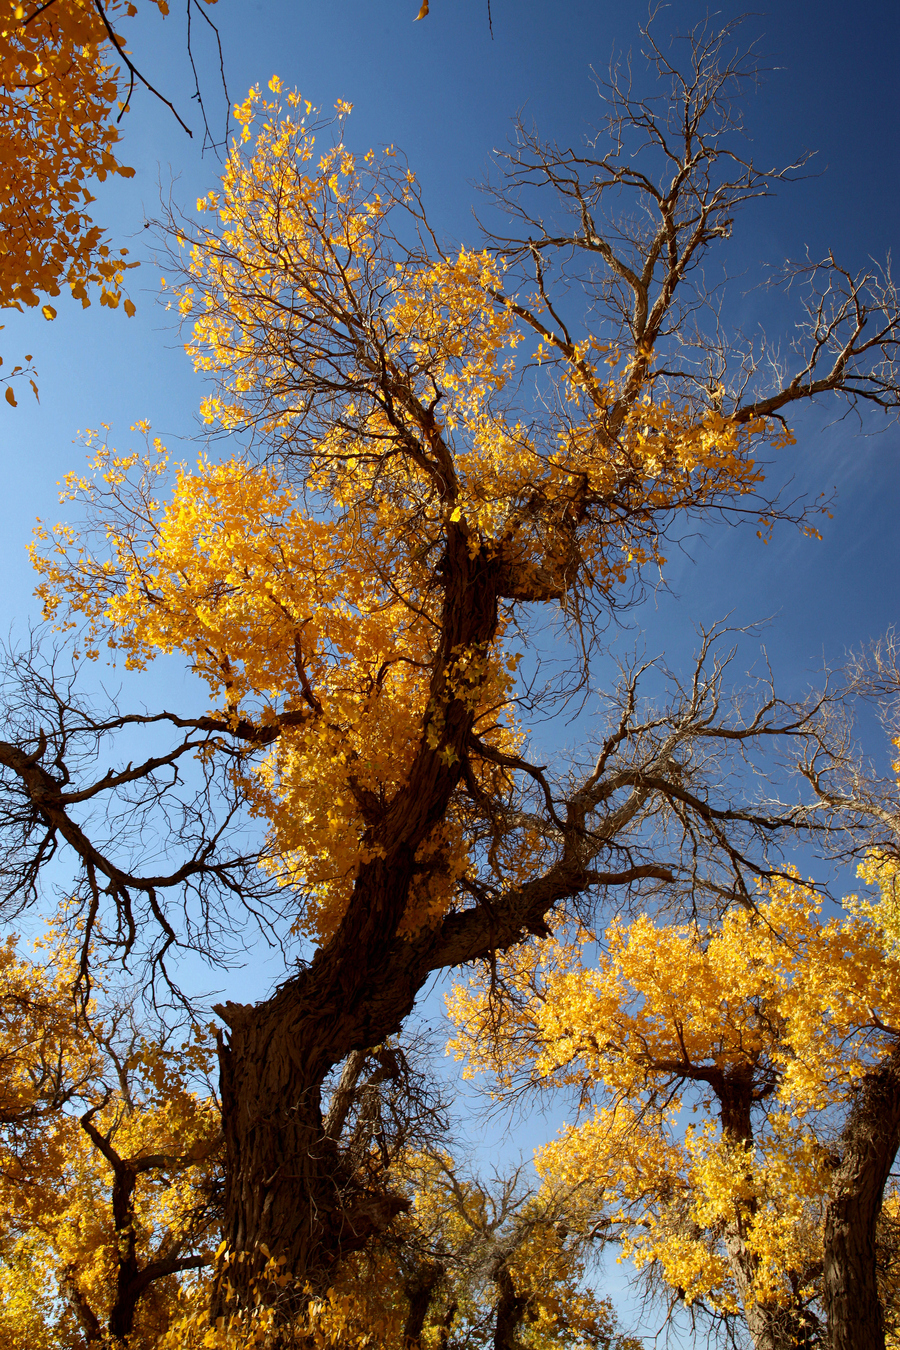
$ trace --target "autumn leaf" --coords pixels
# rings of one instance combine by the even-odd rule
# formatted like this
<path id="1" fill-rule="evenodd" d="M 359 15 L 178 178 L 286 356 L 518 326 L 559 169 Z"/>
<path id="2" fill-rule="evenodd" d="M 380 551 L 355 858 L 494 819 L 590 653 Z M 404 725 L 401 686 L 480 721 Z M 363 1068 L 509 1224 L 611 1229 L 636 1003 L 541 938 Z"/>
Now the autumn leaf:
<path id="1" fill-rule="evenodd" d="M 99 287 L 117 296 L 126 270 L 136 264 L 126 262 L 124 254 L 113 255 L 87 209 L 92 198 L 85 185 L 91 176 L 131 175 L 133 171 L 117 161 L 112 150 L 120 136 L 112 116 L 119 90 L 107 63 L 108 36 L 98 7 L 75 0 L 55 0 L 52 5 L 38 5 L 26 20 L 12 24 L 0 43 L 0 90 L 4 109 L 0 125 L 0 232 L 5 243 L 0 258 L 0 308 L 40 307 L 46 319 L 57 316 L 54 306 L 40 303 L 41 293 L 54 297 L 67 289 L 87 306 L 91 288 Z M 112 0 L 103 7 L 110 20 L 130 8 L 126 0 Z M 33 78 L 35 70 L 42 72 L 37 85 Z M 25 17 L 21 5 L 13 13 Z"/>

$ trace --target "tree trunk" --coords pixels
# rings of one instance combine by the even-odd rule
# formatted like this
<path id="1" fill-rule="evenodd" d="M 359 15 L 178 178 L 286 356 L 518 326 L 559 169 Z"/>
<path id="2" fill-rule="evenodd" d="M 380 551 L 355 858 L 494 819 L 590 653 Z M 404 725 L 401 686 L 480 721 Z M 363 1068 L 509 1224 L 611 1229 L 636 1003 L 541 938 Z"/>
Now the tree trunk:
<path id="1" fill-rule="evenodd" d="M 495 1330 L 492 1350 L 521 1350 L 521 1343 L 518 1338 L 517 1332 L 528 1308 L 528 1298 L 517 1292 L 512 1276 L 504 1261 L 494 1271 L 493 1276 L 499 1295 L 495 1316 Z"/>
<path id="2" fill-rule="evenodd" d="M 219 1013 L 229 1022 L 229 1036 L 220 1038 L 219 1054 L 225 1158 L 225 1238 L 229 1260 L 227 1291 L 221 1279 L 213 1314 L 224 1313 L 229 1307 L 252 1308 L 258 1291 L 264 1303 L 284 1301 L 285 1316 L 296 1316 L 303 1295 L 291 1298 L 257 1283 L 268 1259 L 284 1258 L 284 1269 L 294 1277 L 299 1289 L 324 1292 L 338 1260 L 361 1247 L 408 1203 L 386 1192 L 374 1192 L 352 1173 L 321 1113 L 321 1086 L 330 1069 L 361 1044 L 376 1044 L 397 1029 L 412 1007 L 416 993 L 396 980 L 382 1018 L 364 1016 L 369 1008 L 359 1003 L 356 988 L 363 965 L 342 969 L 330 960 L 321 952 L 308 971 L 282 987 L 272 999 L 255 1006 L 226 1005 Z M 382 907 L 373 904 L 367 918 L 375 926 Z M 404 892 L 402 874 L 393 878 Z M 358 951 L 367 950 L 361 933 Z"/>
<path id="3" fill-rule="evenodd" d="M 836 1167 L 825 1214 L 823 1298 L 827 1321 L 828 1350 L 885 1350 L 883 1313 L 877 1287 L 876 1230 L 885 1185 L 900 1143 L 900 1044 L 867 1073 L 855 1089 L 849 1114 L 840 1141 L 840 1163 Z"/>
<path id="4" fill-rule="evenodd" d="M 265 1303 L 282 1302 L 285 1295 L 258 1283 L 268 1257 L 283 1257 L 299 1288 L 324 1292 L 337 1260 L 360 1247 L 407 1203 L 387 1193 L 375 1194 L 349 1172 L 336 1138 L 339 1128 L 324 1127 L 320 1089 L 329 1071 L 353 1052 L 375 1045 L 400 1029 L 430 971 L 429 952 L 441 930 L 416 948 L 396 938 L 408 902 L 419 847 L 442 821 L 459 782 L 474 717 L 473 690 L 484 676 L 477 660 L 470 673 L 465 663 L 488 644 L 497 630 L 498 563 L 480 553 L 470 554 L 465 530 L 455 525 L 448 533 L 442 629 L 420 745 L 406 781 L 390 802 L 373 815 L 365 838 L 375 856 L 360 866 L 348 909 L 337 930 L 304 971 L 282 985 L 274 997 L 256 1006 L 228 1004 L 216 1009 L 230 1029 L 220 1048 L 223 1130 L 226 1145 L 225 1232 L 229 1263 L 217 1282 L 213 1316 L 224 1313 L 230 1304 L 244 1310 L 254 1307 L 256 1292 Z M 284 1299 L 286 1316 L 293 1316 L 298 1308 Z"/>
<path id="5" fill-rule="evenodd" d="M 388 804 L 374 813 L 365 838 L 375 856 L 360 866 L 348 909 L 336 932 L 303 971 L 283 985 L 273 998 L 254 1006 L 227 1003 L 215 1009 L 230 1029 L 219 1045 L 226 1177 L 224 1235 L 229 1259 L 220 1271 L 213 1306 L 214 1318 L 235 1306 L 245 1312 L 261 1301 L 284 1306 L 286 1319 L 298 1310 L 282 1292 L 258 1283 L 267 1259 L 283 1257 L 300 1290 L 323 1291 L 338 1260 L 360 1247 L 407 1203 L 389 1194 L 375 1194 L 349 1172 L 338 1142 L 340 1103 L 336 1103 L 334 1127 L 323 1122 L 320 1090 L 330 1070 L 353 1052 L 378 1044 L 399 1030 L 433 969 L 480 956 L 505 939 L 516 940 L 535 909 L 540 913 L 581 885 L 583 867 L 561 867 L 559 877 L 543 878 L 536 894 L 523 887 L 502 924 L 483 908 L 453 916 L 412 943 L 397 939 L 416 869 L 416 852 L 443 820 L 460 779 L 474 720 L 475 692 L 484 675 L 480 656 L 497 632 L 501 562 L 479 551 L 472 555 L 464 526 L 450 526 L 442 574 L 445 592 L 440 636 L 420 744 L 406 781 Z"/>
<path id="6" fill-rule="evenodd" d="M 442 1263 L 438 1261 L 422 1260 L 404 1281 L 404 1292 L 408 1300 L 409 1306 L 403 1334 L 405 1350 L 421 1350 L 421 1338 L 426 1319 L 433 1303 L 435 1295 L 446 1272 Z"/>
<path id="7" fill-rule="evenodd" d="M 286 1322 L 301 1310 L 304 1288 L 323 1293 L 340 1258 L 359 1248 L 407 1204 L 402 1198 L 368 1188 L 343 1157 L 338 1137 L 344 1105 L 339 1099 L 328 1123 L 322 1117 L 321 1088 L 329 1072 L 354 1052 L 377 1045 L 399 1030 L 433 971 L 477 960 L 520 941 L 529 933 L 547 934 L 544 916 L 560 901 L 578 893 L 588 884 L 582 807 L 573 808 L 561 852 L 547 872 L 505 893 L 502 899 L 449 913 L 435 928 L 422 930 L 411 940 L 397 938 L 417 869 L 417 850 L 445 819 L 469 752 L 477 690 L 485 665 L 479 658 L 497 632 L 503 561 L 470 549 L 467 531 L 451 524 L 441 571 L 445 592 L 440 639 L 419 746 L 405 783 L 386 805 L 373 808 L 365 839 L 372 856 L 360 866 L 348 908 L 335 934 L 318 950 L 310 965 L 284 984 L 272 998 L 255 1006 L 228 1003 L 215 1008 L 230 1030 L 219 1042 L 226 1178 L 224 1235 L 228 1256 L 217 1276 L 212 1316 L 274 1303 Z M 611 874 L 591 871 L 590 884 L 625 884 L 645 875 L 671 880 L 669 872 L 653 864 L 639 864 Z M 258 1280 L 267 1259 L 283 1257 L 296 1294 Z M 642 801 L 647 788 L 633 787 L 634 801 Z"/>
<path id="8" fill-rule="evenodd" d="M 753 1283 L 759 1261 L 746 1245 L 737 1224 L 726 1233 L 724 1241 L 731 1271 L 740 1297 L 749 1334 L 755 1350 L 801 1350 L 810 1344 L 815 1328 L 813 1322 L 805 1318 L 800 1310 L 792 1306 L 781 1306 L 775 1302 L 761 1303 L 756 1296 Z"/>

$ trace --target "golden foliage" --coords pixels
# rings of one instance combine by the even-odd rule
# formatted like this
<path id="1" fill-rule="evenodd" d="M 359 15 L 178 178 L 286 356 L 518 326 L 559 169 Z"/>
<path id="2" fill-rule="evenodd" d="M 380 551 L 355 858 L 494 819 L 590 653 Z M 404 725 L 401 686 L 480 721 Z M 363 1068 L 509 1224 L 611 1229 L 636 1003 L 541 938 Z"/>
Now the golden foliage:
<path id="1" fill-rule="evenodd" d="M 481 251 L 442 255 L 426 232 L 414 177 L 393 155 L 356 159 L 340 139 L 324 148 L 310 105 L 289 92 L 284 108 L 253 90 L 235 113 L 242 131 L 228 158 L 221 189 L 201 200 L 199 229 L 180 236 L 189 275 L 170 301 L 192 325 L 187 349 L 218 386 L 202 408 L 209 425 L 263 435 L 282 458 L 260 465 L 242 457 L 169 471 L 163 447 L 121 456 L 94 437 L 93 477 L 71 477 L 65 496 L 85 502 L 97 533 L 41 532 L 36 557 L 45 611 L 64 626 L 87 619 L 86 650 L 95 657 L 103 640 L 138 669 L 157 652 L 181 651 L 211 687 L 214 717 L 272 747 L 265 760 L 238 776 L 251 810 L 267 822 L 273 871 L 310 896 L 296 929 L 321 938 L 336 931 L 360 865 L 373 857 L 370 823 L 402 783 L 423 743 L 452 765 L 459 751 L 445 741 L 447 710 L 455 699 L 473 709 L 482 754 L 472 752 L 470 794 L 500 800 L 522 735 L 511 708 L 518 654 L 506 643 L 509 622 L 521 602 L 561 603 L 580 625 L 584 611 L 651 564 L 662 566 L 661 534 L 673 514 L 706 510 L 754 492 L 762 478 L 751 453 L 755 440 L 772 438 L 770 426 L 627 395 L 619 355 L 590 338 L 575 348 L 557 371 L 560 407 L 550 426 L 525 425 L 516 406 L 516 354 L 528 331 L 520 319 L 528 298 L 505 295 L 503 261 Z M 451 538 L 495 569 L 502 604 L 489 642 L 441 648 L 441 560 Z M 462 807 L 453 807 L 419 851 L 420 872 L 403 926 L 409 936 L 440 919 L 475 862 Z M 525 829 L 493 844 L 490 865 L 510 883 L 532 872 L 544 845 Z"/>
<path id="2" fill-rule="evenodd" d="M 54 0 L 49 4 L 26 5 L 17 0 L 4 0 L 0 35 L 0 308 L 41 308 L 45 318 L 53 320 L 57 310 L 41 297 L 57 297 L 65 287 L 84 307 L 90 304 L 92 291 L 99 290 L 100 303 L 115 309 L 123 299 L 124 272 L 137 264 L 126 261 L 128 249 L 112 250 L 88 211 L 94 199 L 88 184 L 111 175 L 133 177 L 134 170 L 120 163 L 113 152 L 120 134 L 112 118 L 119 91 L 117 66 L 108 62 L 109 37 L 96 5 L 87 0 Z M 138 12 L 131 0 L 114 0 L 105 6 L 110 23 Z M 16 401 L 12 386 L 7 384 L 5 399 L 14 406 Z M 131 316 L 135 305 L 125 297 L 124 308 Z M 28 374 L 20 365 L 9 376 Z M 165 0 L 152 0 L 166 14 Z"/>
<path id="3" fill-rule="evenodd" d="M 209 684 L 226 724 L 245 719 L 280 731 L 267 758 L 240 778 L 252 810 L 270 824 L 273 865 L 288 883 L 301 880 L 311 895 L 310 908 L 297 916 L 297 927 L 322 937 L 335 927 L 347 902 L 356 868 L 367 856 L 366 794 L 382 798 L 402 782 L 428 716 L 433 597 L 415 609 L 396 596 L 399 578 L 408 592 L 427 592 L 427 578 L 410 540 L 393 541 L 383 535 L 385 503 L 374 490 L 368 507 L 374 529 L 364 531 L 358 519 L 314 520 L 298 507 L 295 494 L 274 471 L 236 460 L 217 465 L 202 460 L 193 474 L 179 468 L 171 500 L 163 506 L 157 496 L 167 460 L 158 444 L 147 455 L 120 457 L 102 448 L 94 460 L 96 480 L 73 480 L 69 491 L 86 495 L 103 510 L 115 561 L 93 559 L 64 530 L 55 533 L 55 560 L 37 562 L 49 579 L 40 589 L 50 613 L 64 597 L 72 611 L 88 616 L 90 645 L 106 630 L 112 647 L 125 650 L 128 663 L 139 668 L 158 651 L 180 650 Z M 480 662 L 477 704 L 488 742 L 511 751 L 518 741 L 508 722 L 497 718 L 511 685 L 510 659 L 500 648 L 487 662 L 479 653 L 460 653 L 454 677 L 462 687 Z M 447 855 L 443 868 L 419 895 L 407 918 L 408 932 L 444 913 L 467 858 L 460 825 L 451 815 L 431 841 L 430 850 Z M 486 791 L 498 770 L 486 763 L 481 774 Z M 439 736 L 439 714 L 434 713 L 428 734 Z M 370 536 L 377 531 L 382 545 L 379 558 Z"/>
<path id="4" fill-rule="evenodd" d="M 537 1155 L 539 1170 L 557 1185 L 582 1186 L 620 1233 L 623 1252 L 641 1266 L 653 1264 L 688 1303 L 699 1299 L 727 1311 L 739 1311 L 741 1302 L 726 1239 L 739 1229 L 752 1269 L 752 1294 L 761 1304 L 811 1299 L 821 1261 L 821 1221 L 831 1168 L 828 1119 L 847 1102 L 848 1093 L 890 1044 L 900 1020 L 900 961 L 887 956 L 879 928 L 858 914 L 822 922 L 814 892 L 795 879 L 772 880 L 755 910 L 731 909 L 718 928 L 659 924 L 647 916 L 607 929 L 597 965 L 588 964 L 583 940 L 552 940 L 503 962 L 502 1014 L 491 1004 L 490 991 L 476 983 L 455 990 L 449 1007 L 459 1029 L 455 1045 L 472 1070 L 492 1068 L 506 1091 L 519 1083 L 577 1087 L 585 1116 Z"/>
<path id="5" fill-rule="evenodd" d="M 105 1326 L 122 1291 L 122 1270 L 133 1255 L 135 1276 L 147 1275 L 138 1297 L 130 1346 L 155 1349 L 175 1307 L 180 1259 L 190 1269 L 192 1256 L 215 1245 L 211 1191 L 219 1126 L 211 1101 L 198 1096 L 192 1087 L 209 1067 L 209 1047 L 198 1034 L 179 1048 L 143 1037 L 126 1027 L 123 1011 L 78 1008 L 73 993 L 76 949 L 60 929 L 50 928 L 44 965 L 18 957 L 12 938 L 0 951 L 0 1209 L 0 1345 L 78 1350 Z M 132 1172 L 133 1192 L 126 1196 L 98 1139 Z"/>
<path id="6" fill-rule="evenodd" d="M 762 480 L 749 448 L 757 438 L 782 440 L 762 418 L 744 422 L 632 396 L 622 405 L 621 353 L 592 337 L 573 347 L 559 367 L 560 421 L 545 445 L 547 428 L 522 423 L 513 396 L 517 349 L 533 333 L 527 320 L 541 312 L 541 297 L 505 293 L 505 263 L 484 251 L 442 255 L 427 235 L 414 175 L 394 155 L 354 157 L 341 139 L 321 150 L 322 128 L 297 92 L 286 95 L 287 110 L 253 90 L 235 112 L 242 129 L 218 189 L 196 203 L 210 225 L 180 235 L 192 280 L 174 289 L 172 303 L 193 326 L 188 348 L 198 369 L 215 376 L 220 391 L 202 404 L 206 422 L 231 430 L 253 427 L 279 448 L 309 457 L 308 485 L 327 494 L 347 511 L 363 509 L 374 483 L 390 495 L 392 533 L 413 525 L 431 540 L 446 520 L 463 520 L 474 538 L 513 548 L 517 567 L 546 566 L 560 549 L 560 517 L 578 513 L 580 564 L 588 586 L 608 589 L 648 558 L 659 562 L 658 515 L 749 494 Z M 589 503 L 609 502 L 624 493 L 623 512 L 589 510 Z M 539 362 L 553 356 L 543 339 L 533 357 Z M 351 105 L 337 104 L 341 128 Z M 440 486 L 428 464 L 433 460 L 444 476 Z M 303 431 L 312 442 L 308 450 L 297 444 Z"/>

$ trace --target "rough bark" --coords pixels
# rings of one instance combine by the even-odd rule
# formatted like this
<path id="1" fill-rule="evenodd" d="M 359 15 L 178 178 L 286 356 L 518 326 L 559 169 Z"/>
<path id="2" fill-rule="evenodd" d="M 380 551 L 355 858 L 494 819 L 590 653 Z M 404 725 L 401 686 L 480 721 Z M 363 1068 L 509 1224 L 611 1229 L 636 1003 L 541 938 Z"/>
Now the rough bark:
<path id="1" fill-rule="evenodd" d="M 885 1350 L 885 1335 L 883 1313 L 877 1287 L 876 1228 L 882 1203 L 884 1188 L 900 1144 L 900 1045 L 896 1045 L 857 1085 L 840 1142 L 840 1161 L 835 1170 L 825 1215 L 823 1297 L 827 1321 L 828 1350 Z"/>
<path id="2" fill-rule="evenodd" d="M 814 1326 L 796 1307 L 758 1302 L 753 1283 L 757 1272 L 758 1260 L 746 1243 L 740 1222 L 736 1222 L 724 1235 L 724 1243 L 731 1270 L 744 1312 L 747 1328 L 755 1350 L 802 1350 L 813 1343 Z"/>
<path id="3" fill-rule="evenodd" d="M 517 1292 L 511 1273 L 504 1261 L 493 1273 L 499 1296 L 496 1308 L 493 1350 L 521 1350 L 521 1343 L 516 1334 L 528 1308 L 528 1298 Z"/>
<path id="4" fill-rule="evenodd" d="M 426 954 L 396 939 L 410 894 L 417 848 L 443 818 L 460 778 L 467 739 L 473 724 L 473 699 L 454 685 L 457 656 L 490 642 L 497 629 L 497 566 L 480 554 L 471 557 L 463 529 L 455 529 L 448 544 L 440 649 L 432 682 L 430 708 L 440 713 L 438 738 L 425 734 L 407 780 L 370 831 L 370 841 L 381 855 L 361 866 L 347 911 L 333 938 L 320 949 L 307 969 L 281 987 L 275 997 L 255 1007 L 228 1004 L 218 1010 L 230 1029 L 219 1050 L 226 1158 L 225 1238 L 231 1259 L 228 1277 L 242 1307 L 252 1306 L 252 1286 L 268 1253 L 283 1257 L 300 1286 L 323 1287 L 336 1260 L 360 1247 L 406 1203 L 388 1194 L 375 1195 L 347 1173 L 336 1142 L 322 1117 L 321 1086 L 328 1072 L 351 1052 L 379 1043 L 400 1028 L 430 970 Z M 215 1308 L 225 1309 L 221 1280 Z"/>
<path id="5" fill-rule="evenodd" d="M 216 1009 L 229 1028 L 220 1045 L 221 1091 L 226 1152 L 225 1232 L 229 1261 L 220 1276 L 212 1315 L 226 1312 L 233 1298 L 241 1308 L 253 1307 L 253 1289 L 267 1256 L 284 1258 L 298 1288 L 324 1289 L 337 1262 L 383 1228 L 406 1202 L 386 1192 L 374 1193 L 359 1176 L 350 1173 L 335 1136 L 341 1102 L 335 1102 L 335 1120 L 322 1119 L 321 1087 L 329 1072 L 351 1053 L 380 1043 L 399 1030 L 432 972 L 505 949 L 531 932 L 546 932 L 545 916 L 556 903 L 606 878 L 587 870 L 581 826 L 588 802 L 575 806 L 571 835 L 550 871 L 502 897 L 502 902 L 449 915 L 441 925 L 408 942 L 397 937 L 415 873 L 417 848 L 444 817 L 460 779 L 473 723 L 473 689 L 458 678 L 457 654 L 485 646 L 496 635 L 502 563 L 479 552 L 472 556 L 464 529 L 451 527 L 442 572 L 445 590 L 439 652 L 432 681 L 431 707 L 440 712 L 437 744 L 424 727 L 421 744 L 406 782 L 369 830 L 368 841 L 380 855 L 360 867 L 348 909 L 335 934 L 316 954 L 309 966 L 283 985 L 273 998 L 256 1005 L 225 1004 Z M 608 878 L 620 882 L 649 874 L 669 876 L 661 869 L 645 864 Z M 277 1292 L 286 1317 L 298 1312 L 297 1301 Z"/>
<path id="6" fill-rule="evenodd" d="M 408 1300 L 409 1306 L 404 1328 L 404 1344 L 407 1350 L 420 1350 L 422 1332 L 435 1295 L 446 1272 L 442 1262 L 423 1260 L 404 1281 L 404 1292 Z"/>

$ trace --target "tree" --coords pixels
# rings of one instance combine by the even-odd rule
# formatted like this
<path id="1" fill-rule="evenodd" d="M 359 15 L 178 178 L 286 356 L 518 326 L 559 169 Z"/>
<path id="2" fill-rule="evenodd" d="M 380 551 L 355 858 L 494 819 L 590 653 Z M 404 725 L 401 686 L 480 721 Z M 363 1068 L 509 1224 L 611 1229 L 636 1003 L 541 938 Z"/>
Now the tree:
<path id="1" fill-rule="evenodd" d="M 890 1293 L 896 1281 L 890 1240 L 885 1238 L 879 1255 L 878 1224 L 889 1229 L 891 1225 L 883 1220 L 882 1195 L 900 1144 L 900 1059 L 894 1026 L 894 1041 L 853 1087 L 839 1143 L 838 1162 L 832 1178 L 825 1213 L 823 1296 L 833 1350 L 850 1350 L 860 1334 L 879 1347 L 884 1341 L 883 1323 L 896 1329 L 896 1312 L 879 1306 L 878 1283 Z M 895 761 L 893 783 L 874 782 L 846 752 L 835 755 L 826 750 L 810 758 L 802 768 L 820 800 L 832 807 L 859 813 L 873 842 L 859 868 L 860 875 L 878 890 L 878 902 L 861 905 L 860 911 L 877 925 L 892 962 L 897 958 L 897 878 L 900 871 L 898 788 L 900 761 Z M 898 693 L 900 686 L 896 633 L 892 630 L 865 655 L 856 659 L 852 686 L 860 696 L 880 700 L 882 719 L 896 747 L 898 743 Z"/>
<path id="2" fill-rule="evenodd" d="M 664 888 L 667 904 L 705 914 L 752 892 L 752 876 L 770 871 L 770 841 L 830 818 L 823 803 L 758 806 L 728 782 L 730 753 L 754 759 L 770 744 L 814 734 L 814 709 L 787 707 L 765 688 L 752 710 L 727 703 L 723 657 L 707 634 L 692 679 L 646 716 L 639 709 L 640 668 L 625 673 L 594 744 L 555 776 L 529 754 L 526 722 L 583 689 L 609 619 L 638 596 L 643 574 L 664 564 L 665 541 L 717 515 L 758 520 L 761 533 L 790 513 L 764 494 L 760 452 L 790 443 L 782 409 L 824 395 L 896 409 L 894 294 L 879 273 L 855 278 L 826 261 L 808 274 L 809 341 L 773 390 L 756 356 L 703 327 L 702 261 L 730 235 L 737 207 L 789 174 L 761 172 L 741 153 L 730 105 L 753 65 L 729 54 L 730 30 L 694 35 L 684 76 L 650 43 L 651 62 L 673 91 L 659 107 L 612 86 L 609 153 L 579 156 L 525 136 L 510 155 L 504 202 L 526 225 L 526 237 L 447 253 L 428 224 L 413 174 L 393 154 L 356 160 L 340 137 L 320 148 L 324 130 L 294 93 L 283 110 L 255 90 L 237 112 L 242 133 L 197 228 L 173 227 L 189 264 L 172 302 L 192 326 L 188 349 L 216 383 L 202 410 L 212 428 L 253 434 L 254 451 L 176 471 L 170 495 L 162 446 L 126 456 L 95 442 L 92 476 L 69 483 L 90 519 L 43 536 L 37 554 L 46 611 L 61 628 L 84 623 L 79 649 L 96 656 L 104 641 L 137 670 L 160 652 L 178 652 L 209 684 L 211 710 L 126 714 L 92 705 L 50 669 L 19 664 L 1 756 L 9 905 L 35 897 L 42 861 L 64 844 L 77 858 L 85 943 L 100 918 L 133 959 L 142 949 L 159 972 L 180 944 L 216 953 L 235 902 L 281 914 L 305 953 L 273 996 L 254 1005 L 220 1004 L 226 1248 L 212 1313 L 251 1315 L 257 1294 L 287 1320 L 302 1316 L 398 1213 L 396 1196 L 373 1188 L 325 1127 L 321 1088 L 337 1065 L 397 1034 L 431 974 L 543 937 L 573 907 L 586 918 L 609 897 Z M 543 689 L 538 654 L 541 616 L 560 615 L 574 654 L 570 677 Z M 174 738 L 100 775 L 90 764 L 124 730 Z M 653 223 L 645 233 L 603 217 L 605 202 L 629 192 Z M 146 858 L 151 819 L 164 826 L 166 869 Z M 262 848 L 247 846 L 244 812 L 268 831 Z M 269 1261 L 283 1260 L 289 1284 L 263 1279 Z M 531 189 L 546 195 L 545 229 L 529 206 Z M 651 145 L 639 164 L 630 156 L 632 135 Z"/>
<path id="3" fill-rule="evenodd" d="M 885 1346 L 885 1297 L 890 1324 L 897 1316 L 885 1235 L 878 1262 L 878 1227 L 885 1189 L 900 1143 L 900 977 L 895 936 L 899 781 L 866 786 L 830 728 L 802 767 L 820 798 L 882 828 L 858 870 L 878 887 L 877 902 L 848 900 L 849 917 L 822 922 L 816 889 L 788 875 L 769 880 L 757 902 L 729 910 L 718 924 L 666 924 L 644 914 L 629 924 L 615 923 L 600 939 L 600 961 L 585 956 L 598 935 L 578 930 L 509 955 L 498 968 L 454 993 L 453 1014 L 461 1029 L 458 1044 L 473 1068 L 492 1068 L 505 1090 L 576 1088 L 583 1119 L 542 1152 L 538 1169 L 555 1184 L 592 1191 L 596 1219 L 618 1228 L 626 1252 L 661 1277 L 688 1305 L 705 1302 L 718 1314 L 742 1313 L 757 1350 L 824 1344 L 831 1350 Z M 875 668 L 884 683 L 892 647 L 875 652 Z"/>
<path id="4" fill-rule="evenodd" d="M 215 1102 L 196 1093 L 197 1080 L 210 1065 L 210 1043 L 198 1030 L 180 1047 L 136 1028 L 129 1006 L 80 1004 L 73 995 L 78 955 L 57 928 L 45 938 L 46 966 L 18 957 L 13 939 L 4 946 L 0 976 L 0 1038 L 4 1102 L 0 1119 L 0 1254 L 0 1345 L 77 1349 L 126 1342 L 132 1347 L 155 1347 L 178 1309 L 178 1276 L 210 1268 L 220 1217 L 217 1159 L 220 1134 Z"/>
<path id="5" fill-rule="evenodd" d="M 640 1341 L 621 1332 L 610 1301 L 599 1299 L 584 1278 L 592 1255 L 590 1238 L 578 1223 L 578 1195 L 568 1190 L 545 1188 L 539 1192 L 524 1182 L 521 1168 L 494 1177 L 492 1184 L 466 1174 L 445 1151 L 429 1151 L 404 1159 L 404 1171 L 414 1188 L 413 1231 L 402 1233 L 401 1257 L 406 1267 L 404 1285 L 409 1306 L 404 1332 L 413 1346 L 427 1344 L 422 1331 L 436 1329 L 440 1346 L 493 1346 L 497 1350 L 570 1346 L 594 1350 L 640 1350 Z"/>
<path id="6" fill-rule="evenodd" d="M 611 1302 L 597 1297 L 585 1277 L 599 1244 L 582 1222 L 577 1192 L 526 1185 L 521 1167 L 486 1181 L 473 1175 L 452 1156 L 448 1123 L 440 1119 L 433 1087 L 399 1046 L 391 1043 L 368 1056 L 352 1055 L 331 1088 L 324 1130 L 354 1154 L 358 1168 L 406 1201 L 368 1247 L 341 1263 L 329 1290 L 309 1303 L 298 1325 L 281 1328 L 289 1343 L 319 1346 L 376 1344 L 384 1350 L 475 1350 L 481 1346 L 504 1350 L 640 1350 L 641 1342 L 621 1332 Z M 249 1336 L 246 1323 L 221 1320 L 213 1331 L 197 1303 L 170 1330 L 167 1347 L 226 1346 L 265 1343 L 279 1300 L 290 1303 L 292 1280 L 283 1259 L 271 1257 L 262 1277 L 272 1296 Z"/>
<path id="7" fill-rule="evenodd" d="M 625 1250 L 640 1265 L 654 1267 L 688 1305 L 703 1301 L 717 1311 L 743 1314 L 757 1350 L 819 1344 L 823 1266 L 842 1267 L 826 1220 L 854 1151 L 851 1135 L 864 1133 L 872 1151 L 872 1121 L 859 1121 L 895 1053 L 897 969 L 871 925 L 857 918 L 821 923 L 813 893 L 797 881 L 772 882 L 756 910 L 735 909 L 712 932 L 695 925 L 662 926 L 645 916 L 607 931 L 599 965 L 586 968 L 572 943 L 551 943 L 500 973 L 500 988 L 509 985 L 509 1006 L 499 1018 L 485 993 L 457 991 L 455 1008 L 472 1062 L 496 1065 L 508 1085 L 520 1076 L 539 1085 L 575 1084 L 586 1111 L 584 1120 L 543 1151 L 539 1168 L 559 1183 L 593 1188 L 598 1213 L 619 1229 Z M 868 1166 L 875 1218 L 887 1176 Z M 855 1345 L 879 1344 L 863 1322 L 852 1323 Z M 857 1253 L 862 1225 L 856 1221 L 847 1239 Z M 836 1109 L 847 1119 L 843 1141 L 834 1127 Z M 828 1345 L 841 1344 L 832 1325 Z"/>

